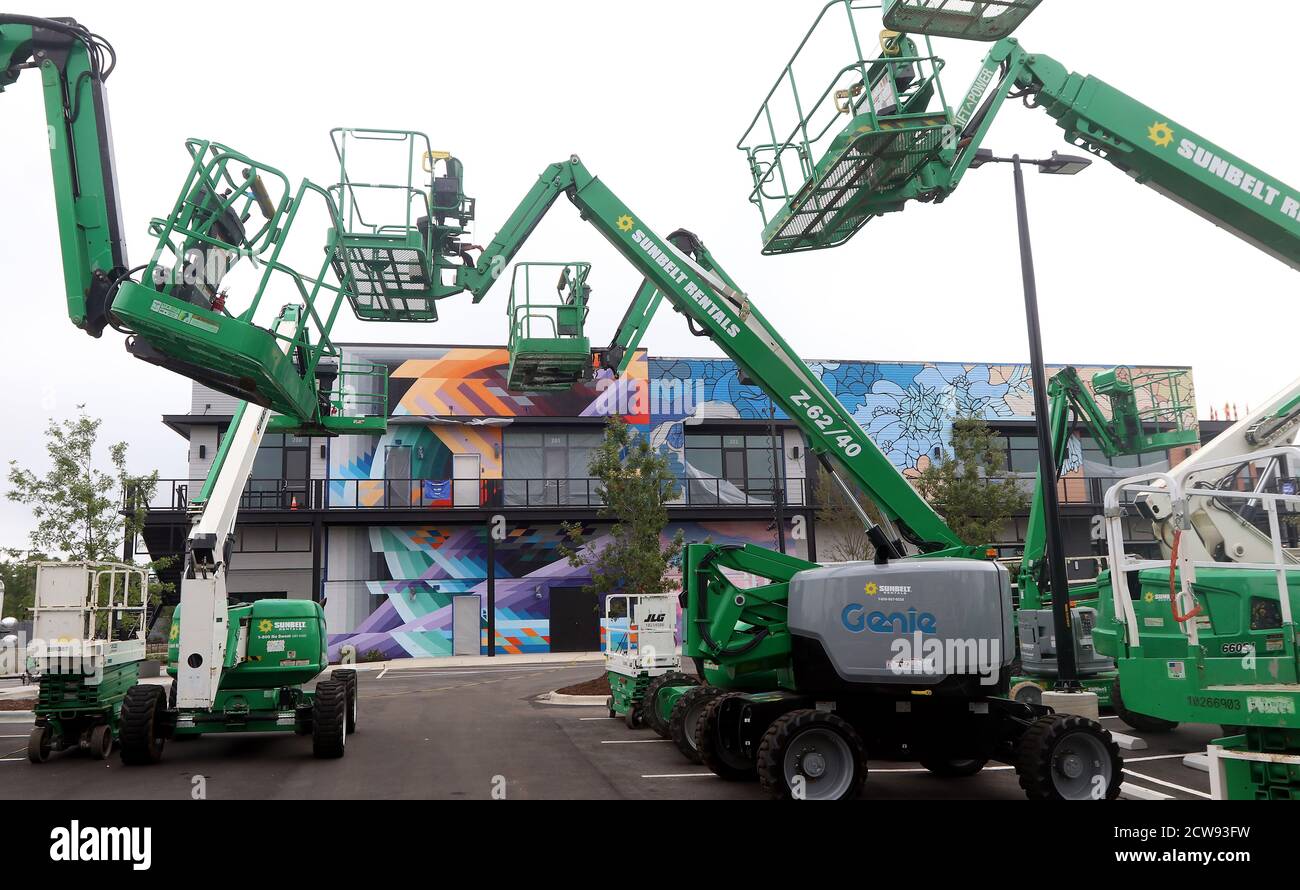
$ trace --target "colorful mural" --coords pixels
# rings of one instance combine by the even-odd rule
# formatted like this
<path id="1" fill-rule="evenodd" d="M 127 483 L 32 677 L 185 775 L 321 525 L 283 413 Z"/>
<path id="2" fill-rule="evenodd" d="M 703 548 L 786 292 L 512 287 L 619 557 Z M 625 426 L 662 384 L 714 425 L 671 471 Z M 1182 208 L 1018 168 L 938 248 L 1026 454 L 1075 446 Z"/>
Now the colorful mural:
<path id="1" fill-rule="evenodd" d="M 893 363 L 812 361 L 809 366 L 898 468 L 909 475 L 924 469 L 935 449 L 948 447 L 954 418 L 975 415 L 989 421 L 1033 421 L 1032 379 L 1027 365 L 963 363 Z M 767 419 L 773 412 L 770 401 L 758 386 L 741 384 L 736 366 L 727 359 L 650 359 L 651 390 L 663 390 L 665 380 L 677 380 L 687 389 L 692 382 L 710 417 L 735 417 L 745 419 Z M 1182 373 L 1139 395 L 1139 409 L 1167 406 L 1172 402 L 1174 386 L 1181 403 L 1195 404 L 1191 369 L 1134 367 L 1135 375 L 1179 369 Z M 1086 382 L 1106 366 L 1074 366 Z M 1047 369 L 1049 379 L 1063 366 L 1052 366 Z M 775 417 L 785 419 L 786 415 L 778 408 Z"/>
<path id="2" fill-rule="evenodd" d="M 337 658 L 341 645 L 352 645 L 361 656 L 377 653 L 386 658 L 451 655 L 453 618 L 452 597 L 471 594 L 480 598 L 480 651 L 487 653 L 487 583 L 489 550 L 487 525 L 448 525 L 371 527 L 370 546 L 380 555 L 391 579 L 367 581 L 366 586 L 381 604 L 350 632 L 330 634 L 330 655 Z M 497 654 L 524 654 L 550 651 L 551 588 L 580 588 L 592 581 L 588 568 L 573 566 L 556 550 L 565 537 L 559 523 L 513 524 L 493 547 Z M 774 546 L 773 534 L 764 521 L 720 521 L 674 524 L 663 533 L 665 544 L 680 527 L 687 539 Z M 598 525 L 583 527 L 594 548 L 603 544 Z"/>
<path id="3" fill-rule="evenodd" d="M 544 419 L 598 417 L 619 413 L 650 439 L 679 477 L 696 479 L 701 472 L 686 461 L 685 438 L 692 422 L 726 423 L 728 419 L 766 420 L 773 416 L 771 402 L 758 387 L 744 384 L 734 363 L 723 359 L 649 358 L 639 352 L 623 380 L 598 379 L 563 392 L 524 394 L 507 391 L 508 357 L 504 349 L 457 347 L 347 347 L 348 358 L 381 361 L 390 368 L 390 426 L 382 437 L 340 437 L 331 441 L 329 455 L 330 507 L 448 508 L 455 455 L 478 454 L 484 496 L 503 476 L 504 431 L 514 424 Z M 368 555 L 378 558 L 347 614 L 365 616 L 349 630 L 331 636 L 332 653 L 345 644 L 386 657 L 447 655 L 452 652 L 453 596 L 480 597 L 481 651 L 486 652 L 487 527 L 456 523 L 454 513 L 431 514 L 431 524 L 368 526 Z M 970 363 L 901 363 L 816 361 L 809 366 L 901 471 L 912 476 L 925 468 L 935 451 L 948 446 L 955 417 L 975 415 L 991 421 L 1032 421 L 1031 378 L 1025 365 Z M 581 587 L 591 581 L 585 568 L 571 566 L 556 550 L 562 539 L 558 524 L 527 524 L 514 514 L 505 540 L 496 542 L 494 564 L 496 610 L 495 652 L 512 654 L 550 651 L 551 589 Z M 684 524 L 687 539 L 775 545 L 766 519 Z M 1174 385 L 1183 402 L 1194 402 L 1190 369 L 1134 369 L 1173 370 L 1178 373 L 1139 407 L 1168 404 Z M 1070 473 L 1082 473 L 1082 452 L 1072 442 Z M 787 455 L 787 484 L 805 471 Z M 1085 380 L 1104 368 L 1076 366 Z"/>

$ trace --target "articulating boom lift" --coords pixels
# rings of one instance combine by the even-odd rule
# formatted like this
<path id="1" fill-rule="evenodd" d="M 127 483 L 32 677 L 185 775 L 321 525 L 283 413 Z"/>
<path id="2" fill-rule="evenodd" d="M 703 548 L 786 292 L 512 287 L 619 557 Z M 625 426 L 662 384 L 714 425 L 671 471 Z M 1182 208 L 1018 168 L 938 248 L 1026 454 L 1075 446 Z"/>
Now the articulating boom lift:
<path id="1" fill-rule="evenodd" d="M 1292 267 L 1300 269 L 1300 192 L 1095 77 L 1076 74 L 1049 56 L 1027 52 L 1009 33 L 1037 3 L 950 4 L 944 0 L 885 0 L 879 57 L 867 58 L 862 51 L 856 13 L 867 7 L 849 0 L 828 3 L 739 142 L 755 182 L 749 198 L 762 211 L 764 251 L 778 253 L 831 247 L 845 242 L 873 217 L 901 210 L 912 200 L 939 203 L 951 196 L 968 170 L 990 157 L 981 146 L 1005 100 L 1016 98 L 1053 116 L 1069 141 Z M 1099 653 L 1117 658 L 1120 681 L 1113 689 L 1125 719 L 1144 729 L 1170 728 L 1179 721 L 1222 723 L 1231 735 L 1216 745 L 1215 795 L 1264 798 L 1300 797 L 1300 688 L 1292 613 L 1300 583 L 1292 541 L 1297 505 L 1293 440 L 1297 413 L 1294 385 L 1214 445 L 1167 473 L 1131 477 L 1111 488 L 1106 505 L 1110 569 L 1098 579 L 1100 614 L 1093 635 Z M 854 54 L 816 101 L 800 102 L 793 66 L 814 31 L 837 9 L 846 12 Z M 945 104 L 930 35 L 996 40 L 973 83 L 953 109 Z M 1170 555 L 1167 563 L 1131 559 L 1123 550 L 1123 519 L 1131 508 L 1151 522 Z M 777 132 L 773 101 L 789 88 L 794 96 L 795 121 Z"/>
<path id="2" fill-rule="evenodd" d="M 679 747 L 728 779 L 757 774 L 773 796 L 852 797 L 865 779 L 865 751 L 909 749 L 938 774 L 971 775 L 993 757 L 1014 764 L 1030 797 L 1111 798 L 1118 794 L 1121 770 L 1116 746 L 1096 722 L 1005 698 L 1012 652 L 1010 579 L 987 547 L 964 545 L 765 319 L 746 293 L 721 269 L 697 237 L 681 229 L 665 239 L 654 232 L 574 157 L 548 167 L 473 268 L 459 270 L 461 284 L 479 300 L 561 193 L 646 279 L 609 349 L 595 351 L 592 365 L 622 372 L 656 304 L 666 299 L 700 335 L 708 337 L 800 427 L 814 453 L 842 487 L 846 474 L 873 502 L 884 523 L 861 514 L 877 553 L 876 562 L 827 567 L 755 546 L 688 545 L 683 569 L 686 634 L 683 649 L 713 686 L 690 688 L 679 673 L 659 678 L 647 693 L 646 717 L 661 725 L 668 706 Z M 955 647 L 983 639 L 988 651 L 936 657 L 925 644 Z M 756 587 L 739 587 L 731 577 L 744 571 L 765 580 Z M 512 374 L 512 387 L 529 388 L 528 374 Z M 916 655 L 901 657 L 896 646 L 916 643 Z"/>
<path id="3" fill-rule="evenodd" d="M 119 741 L 125 763 L 156 763 L 168 737 L 218 732 L 289 731 L 312 735 L 316 756 L 342 756 L 346 734 L 356 728 L 356 673 L 339 670 L 310 690 L 302 688 L 327 665 L 324 614 L 315 601 L 273 600 L 228 607 L 225 583 L 235 519 L 256 450 L 267 430 L 319 436 L 383 432 L 387 421 L 387 377 L 382 368 L 349 364 L 328 337 L 344 300 L 363 320 L 433 320 L 433 301 L 448 295 L 453 266 L 470 264 L 462 238 L 474 204 L 462 194 L 460 162 L 443 153 L 415 149 L 423 134 L 359 130 L 334 131 L 341 169 L 339 184 L 327 190 L 305 180 L 292 192 L 285 174 L 219 143 L 189 139 L 190 170 L 171 213 L 150 223 L 158 244 L 149 262 L 132 269 L 126 260 L 105 87 L 117 59 L 109 43 L 72 20 L 0 14 L 0 89 L 12 86 L 26 70 L 39 71 L 45 102 L 68 316 L 94 338 L 108 325 L 126 334 L 132 354 L 242 399 L 199 496 L 193 499 L 180 598 L 171 629 L 172 700 L 161 687 L 117 682 L 122 678 L 45 673 L 41 684 L 76 690 L 76 708 L 43 694 L 28 753 L 35 763 L 89 735 L 99 752 Z M 348 139 L 389 141 L 405 147 L 408 170 L 406 184 L 359 184 L 348 177 L 344 151 Z M 330 239 L 319 269 L 299 272 L 281 256 L 299 212 L 307 201 L 318 202 L 329 220 Z M 357 212 L 357 193 L 368 188 L 396 189 L 406 206 L 405 220 L 367 220 Z M 235 315 L 227 305 L 225 278 L 244 259 L 257 287 L 247 308 Z M 279 283 L 288 283 L 292 301 L 266 326 L 253 319 L 263 299 Z M 429 177 L 427 185 L 413 183 L 411 165 L 418 160 Z M 331 267 L 339 283 L 325 280 Z"/>

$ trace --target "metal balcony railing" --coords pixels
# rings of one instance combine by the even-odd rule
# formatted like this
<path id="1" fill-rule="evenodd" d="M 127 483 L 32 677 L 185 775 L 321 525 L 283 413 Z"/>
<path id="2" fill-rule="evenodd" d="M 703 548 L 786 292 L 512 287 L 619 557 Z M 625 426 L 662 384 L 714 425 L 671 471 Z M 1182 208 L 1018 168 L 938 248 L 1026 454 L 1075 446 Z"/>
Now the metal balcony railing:
<path id="1" fill-rule="evenodd" d="M 601 503 L 599 479 L 585 477 L 564 478 L 523 478 L 468 480 L 413 478 L 391 479 L 316 479 L 299 482 L 271 479 L 251 479 L 240 501 L 240 511 L 332 510 L 388 510 L 511 507 L 527 508 L 598 507 Z M 722 478 L 678 478 L 678 495 L 668 503 L 674 507 L 773 507 L 774 487 L 772 479 L 751 479 L 743 486 Z M 156 512 L 185 512 L 204 485 L 204 479 L 161 479 L 145 507 Z M 783 506 L 797 507 L 808 505 L 804 479 L 779 480 Z M 130 498 L 124 494 L 123 508 L 128 510 Z"/>

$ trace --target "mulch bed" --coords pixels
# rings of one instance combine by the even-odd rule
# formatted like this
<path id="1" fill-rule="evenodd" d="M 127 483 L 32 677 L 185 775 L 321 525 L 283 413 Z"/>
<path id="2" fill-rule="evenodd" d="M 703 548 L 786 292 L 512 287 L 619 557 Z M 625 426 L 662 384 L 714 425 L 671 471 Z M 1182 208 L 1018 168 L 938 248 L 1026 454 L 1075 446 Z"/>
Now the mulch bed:
<path id="1" fill-rule="evenodd" d="M 26 711 L 34 709 L 36 705 L 36 699 L 4 699 L 0 701 L 0 711 Z"/>
<path id="2" fill-rule="evenodd" d="M 595 695 L 608 696 L 611 692 L 607 675 L 601 675 L 600 677 L 558 689 L 557 693 L 568 695 Z"/>

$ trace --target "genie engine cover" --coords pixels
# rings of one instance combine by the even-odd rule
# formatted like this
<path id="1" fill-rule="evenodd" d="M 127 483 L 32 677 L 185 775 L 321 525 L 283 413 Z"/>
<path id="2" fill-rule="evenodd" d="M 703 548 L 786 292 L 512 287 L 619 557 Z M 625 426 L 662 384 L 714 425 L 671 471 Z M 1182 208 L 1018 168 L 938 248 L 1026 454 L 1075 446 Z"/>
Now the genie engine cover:
<path id="1" fill-rule="evenodd" d="M 997 563 L 978 560 L 938 558 L 901 560 L 882 565 L 866 562 L 843 563 L 802 571 L 793 577 L 789 590 L 789 627 L 792 635 L 816 641 L 838 678 L 847 682 L 916 686 L 937 684 L 950 676 L 995 676 L 1014 659 L 1010 581 L 1007 570 Z"/>

